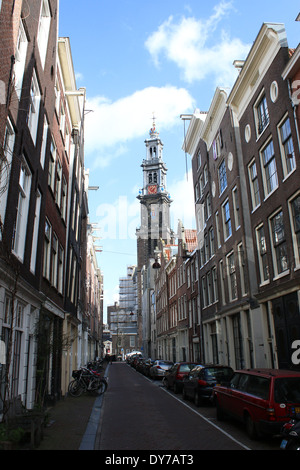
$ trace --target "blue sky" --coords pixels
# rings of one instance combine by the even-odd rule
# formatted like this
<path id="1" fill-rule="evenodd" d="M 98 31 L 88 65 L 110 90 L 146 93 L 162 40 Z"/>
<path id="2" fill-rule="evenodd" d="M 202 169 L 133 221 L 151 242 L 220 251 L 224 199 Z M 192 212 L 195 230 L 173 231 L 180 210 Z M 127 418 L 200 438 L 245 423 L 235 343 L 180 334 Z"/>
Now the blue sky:
<path id="1" fill-rule="evenodd" d="M 74 68 L 77 79 L 77 87 L 85 87 L 87 92 L 87 109 L 91 111 L 86 115 L 85 130 L 85 166 L 90 170 L 90 185 L 99 186 L 99 191 L 89 191 L 90 220 L 102 229 L 94 234 L 103 238 L 96 243 L 103 247 L 103 252 L 99 254 L 98 262 L 104 276 L 104 299 L 105 309 L 117 299 L 119 278 L 126 275 L 127 266 L 136 264 L 136 243 L 135 230 L 140 224 L 140 207 L 136 197 L 142 185 L 142 161 L 145 157 L 145 141 L 149 136 L 154 112 L 156 119 L 156 125 L 164 145 L 164 160 L 168 168 L 167 187 L 173 201 L 171 208 L 171 226 L 176 231 L 178 218 L 182 220 L 186 228 L 195 228 L 190 157 L 187 174 L 185 155 L 182 149 L 184 130 L 180 115 L 193 112 L 197 107 L 202 111 L 208 110 L 217 86 L 232 87 L 237 74 L 232 64 L 235 59 L 245 59 L 263 23 L 268 22 L 285 23 L 289 46 L 294 49 L 299 43 L 300 23 L 295 21 L 300 9 L 299 0 L 291 0 L 287 2 L 231 0 L 204 1 L 200 0 L 155 0 L 148 2 L 137 0 L 60 0 L 60 22 L 59 35 L 70 37 Z"/>

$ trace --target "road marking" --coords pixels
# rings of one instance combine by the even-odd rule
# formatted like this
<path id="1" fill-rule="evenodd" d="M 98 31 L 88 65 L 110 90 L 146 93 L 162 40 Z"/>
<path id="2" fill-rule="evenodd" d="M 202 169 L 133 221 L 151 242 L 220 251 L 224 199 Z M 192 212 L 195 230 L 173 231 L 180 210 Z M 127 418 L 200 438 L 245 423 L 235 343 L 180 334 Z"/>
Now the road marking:
<path id="1" fill-rule="evenodd" d="M 251 449 L 236 439 L 217 425 L 212 422 L 212 421 L 190 406 L 182 400 L 172 394 L 168 391 L 162 387 L 162 390 L 164 390 L 164 392 L 168 394 L 183 405 L 185 406 L 199 416 L 206 422 L 214 427 L 225 435 L 230 439 L 235 442 L 246 450 L 251 450 Z"/>

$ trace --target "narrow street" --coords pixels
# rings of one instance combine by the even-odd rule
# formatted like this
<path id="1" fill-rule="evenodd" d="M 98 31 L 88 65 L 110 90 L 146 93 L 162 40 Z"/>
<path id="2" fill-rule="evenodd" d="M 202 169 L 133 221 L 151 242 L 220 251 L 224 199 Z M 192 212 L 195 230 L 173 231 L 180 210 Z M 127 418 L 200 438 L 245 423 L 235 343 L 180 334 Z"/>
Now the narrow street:
<path id="1" fill-rule="evenodd" d="M 215 411 L 212 406 L 197 408 L 191 403 L 182 401 L 181 396 L 167 392 L 160 381 L 152 381 L 137 372 L 125 363 L 114 362 L 109 368 L 109 386 L 104 398 L 101 416 L 101 422 L 96 446 L 96 450 L 128 450 L 168 451 L 197 450 L 244 450 L 259 449 L 274 450 L 278 449 L 278 441 L 255 442 L 248 440 L 244 430 L 235 424 L 226 423 L 221 426 L 215 419 Z"/>

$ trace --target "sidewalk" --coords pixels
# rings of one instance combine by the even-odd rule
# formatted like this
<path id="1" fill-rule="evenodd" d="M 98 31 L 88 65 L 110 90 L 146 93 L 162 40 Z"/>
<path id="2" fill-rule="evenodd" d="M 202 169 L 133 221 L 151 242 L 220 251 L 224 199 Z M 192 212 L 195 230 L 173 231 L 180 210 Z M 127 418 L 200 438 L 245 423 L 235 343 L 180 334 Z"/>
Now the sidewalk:
<path id="1" fill-rule="evenodd" d="M 100 420 L 100 415 L 103 398 L 103 395 L 97 397 L 86 394 L 79 397 L 73 397 L 69 396 L 58 401 L 56 405 L 49 409 L 49 423 L 44 429 L 44 436 L 39 447 L 35 450 L 94 450 L 94 446 L 96 435 Z M 108 364 L 104 375 L 107 376 L 109 368 Z"/>

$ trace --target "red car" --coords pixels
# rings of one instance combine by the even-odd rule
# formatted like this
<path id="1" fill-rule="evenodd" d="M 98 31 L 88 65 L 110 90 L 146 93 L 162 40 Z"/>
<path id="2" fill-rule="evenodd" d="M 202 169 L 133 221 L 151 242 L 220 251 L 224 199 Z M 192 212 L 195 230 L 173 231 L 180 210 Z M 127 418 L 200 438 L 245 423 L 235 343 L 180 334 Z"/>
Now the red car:
<path id="1" fill-rule="evenodd" d="M 168 389 L 173 388 L 175 393 L 179 393 L 182 390 L 184 378 L 190 373 L 190 371 L 198 365 L 197 363 L 185 362 L 181 362 L 179 363 L 175 363 L 172 368 L 168 370 L 163 380 L 164 384 Z"/>
<path id="2" fill-rule="evenodd" d="M 266 369 L 254 369 L 246 370 L 236 371 L 229 384 L 215 386 L 213 394 L 213 400 L 216 406 L 217 414 L 217 419 L 221 420 L 227 415 L 235 418 L 245 423 L 248 434 L 253 439 L 259 436 L 268 434 L 274 435 L 279 433 L 284 423 L 289 421 L 294 412 L 300 412 L 300 372 L 288 370 Z"/>

